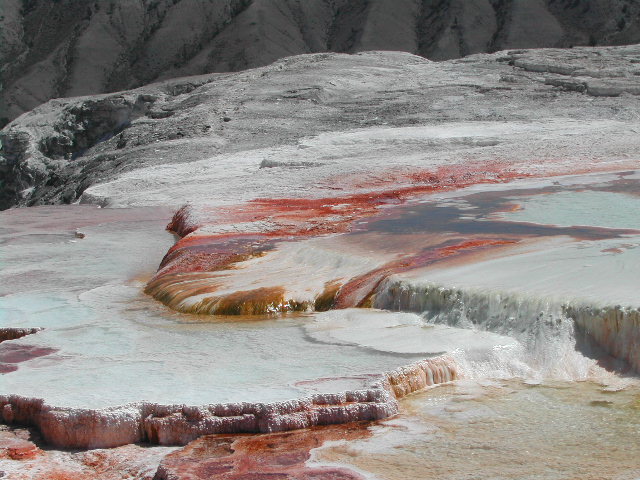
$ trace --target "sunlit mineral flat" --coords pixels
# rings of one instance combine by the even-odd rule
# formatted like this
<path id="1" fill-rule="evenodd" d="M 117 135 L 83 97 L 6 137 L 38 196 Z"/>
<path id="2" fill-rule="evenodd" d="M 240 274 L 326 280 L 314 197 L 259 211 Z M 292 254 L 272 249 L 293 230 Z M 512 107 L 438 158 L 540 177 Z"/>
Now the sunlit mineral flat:
<path id="1" fill-rule="evenodd" d="M 271 316 L 215 318 L 175 313 L 142 293 L 145 279 L 150 277 L 163 253 L 173 242 L 172 235 L 163 232 L 166 219 L 157 210 L 99 209 L 92 207 L 45 207 L 28 210 L 4 212 L 3 253 L 1 316 L 3 327 L 36 326 L 45 330 L 0 345 L 0 362 L 13 371 L 3 376 L 0 394 L 15 394 L 43 399 L 55 406 L 98 408 L 142 401 L 162 403 L 199 405 L 228 402 L 270 402 L 300 397 L 310 392 L 305 383 L 324 378 L 345 377 L 340 384 L 341 389 L 361 388 L 372 382 L 369 378 L 433 354 L 429 348 L 417 348 L 409 355 L 395 354 L 387 348 L 379 350 L 316 340 L 306 334 L 305 325 L 314 320 L 311 315 L 280 318 Z"/>

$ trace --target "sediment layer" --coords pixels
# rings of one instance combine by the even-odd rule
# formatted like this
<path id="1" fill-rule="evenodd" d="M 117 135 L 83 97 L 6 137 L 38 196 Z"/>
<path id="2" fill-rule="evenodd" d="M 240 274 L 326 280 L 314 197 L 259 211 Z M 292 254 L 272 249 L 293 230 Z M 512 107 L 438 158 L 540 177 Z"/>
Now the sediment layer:
<path id="1" fill-rule="evenodd" d="M 105 448 L 140 442 L 164 445 L 183 445 L 203 435 L 219 433 L 268 433 L 316 426 L 383 419 L 396 414 L 398 410 L 397 398 L 428 386 L 453 380 L 459 376 L 455 362 L 450 357 L 442 356 L 421 361 L 384 374 L 366 389 L 330 394 L 316 394 L 289 401 L 270 403 L 248 403 L 216 404 L 200 406 L 164 405 L 144 402 L 103 409 L 82 409 L 47 405 L 44 400 L 13 395 L 0 396 L 0 413 L 3 423 L 37 427 L 47 443 L 60 448 Z"/>

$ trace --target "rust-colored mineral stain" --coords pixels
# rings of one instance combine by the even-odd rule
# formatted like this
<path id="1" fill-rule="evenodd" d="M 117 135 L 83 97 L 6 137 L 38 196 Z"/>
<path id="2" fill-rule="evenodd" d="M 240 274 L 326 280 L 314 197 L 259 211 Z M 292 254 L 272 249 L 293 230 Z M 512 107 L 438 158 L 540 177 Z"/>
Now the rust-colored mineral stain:
<path id="1" fill-rule="evenodd" d="M 221 245 L 217 243 L 217 238 L 210 238 L 208 245 L 198 247 L 182 246 L 166 255 L 161 264 L 157 275 L 163 275 L 182 272 L 209 272 L 229 269 L 233 268 L 234 264 L 262 256 L 266 253 L 266 245 L 264 250 L 248 249 L 242 246 L 234 246 L 239 250 L 233 251 L 228 250 L 233 247 L 221 248 L 214 248 Z"/>
<path id="2" fill-rule="evenodd" d="M 202 437 L 192 442 L 181 450 L 170 454 L 163 460 L 156 476 L 159 480 L 177 479 L 204 480 L 274 479 L 327 480 L 364 480 L 363 476 L 345 467 L 311 467 L 306 465 L 312 449 L 320 447 L 327 441 L 364 439 L 370 435 L 366 423 L 354 423 L 334 426 L 316 427 L 295 431 L 262 435 L 238 435 L 234 436 L 216 435 Z"/>
<path id="3" fill-rule="evenodd" d="M 196 273 L 172 274 L 164 275 L 154 279 L 148 283 L 145 289 L 145 293 L 152 296 L 166 305 L 178 311 L 183 301 L 196 295 L 209 294 L 214 294 L 220 286 L 209 275 L 195 272 Z"/>
<path id="4" fill-rule="evenodd" d="M 365 188 L 369 191 L 346 195 L 317 198 L 264 198 L 252 200 L 247 204 L 216 211 L 212 223 L 223 220 L 228 223 L 266 221 L 279 226 L 264 234 L 273 238 L 311 236 L 348 231 L 354 220 L 361 219 L 377 213 L 380 206 L 404 202 L 412 198 L 429 193 L 448 191 L 482 183 L 503 183 L 516 178 L 531 176 L 511 170 L 502 163 L 494 162 L 471 165 L 461 165 L 442 167 L 435 170 L 415 170 L 399 174 L 392 171 L 386 172 L 378 185 L 349 185 L 358 188 Z M 181 209 L 176 215 L 170 226 L 183 225 L 176 231 L 183 232 L 192 232 L 198 229 L 200 225 L 183 226 L 188 220 L 188 212 Z M 371 191 L 372 186 L 381 188 Z"/>
<path id="5" fill-rule="evenodd" d="M 13 460 L 30 460 L 35 458 L 39 455 L 43 453 L 33 442 L 27 440 L 16 438 L 2 438 L 0 441 L 0 458 L 7 458 Z"/>
<path id="6" fill-rule="evenodd" d="M 457 243 L 436 248 L 428 248 L 417 254 L 400 258 L 352 279 L 343 286 L 339 291 L 334 302 L 335 308 L 370 307 L 373 294 L 382 281 L 391 275 L 403 272 L 412 269 L 423 267 L 452 256 L 474 253 L 481 249 L 511 245 L 517 243 L 517 240 L 485 239 L 468 240 Z"/>
<path id="7" fill-rule="evenodd" d="M 361 189 L 357 193 L 320 198 L 268 198 L 256 199 L 241 205 L 214 209 L 183 207 L 176 212 L 168 228 L 182 237 L 168 252 L 147 289 L 156 298 L 173 308 L 185 311 L 181 306 L 189 297 L 203 293 L 212 293 L 219 287 L 206 280 L 188 285 L 173 274 L 217 271 L 235 268 L 242 262 L 275 248 L 276 243 L 323 235 L 354 231 L 354 221 L 377 215 L 383 205 L 401 204 L 426 194 L 455 190 L 478 184 L 503 183 L 526 177 L 543 176 L 515 170 L 508 161 L 494 161 L 450 165 L 428 170 L 389 171 L 361 184 L 362 178 L 348 176 L 331 180 L 336 186 L 346 182 L 351 189 Z M 460 243 L 437 251 L 427 249 L 383 266 L 348 282 L 340 288 L 328 287 L 315 301 L 316 310 L 369 305 L 370 295 L 379 283 L 390 274 L 421 266 L 471 250 L 505 245 L 527 237 L 551 235 L 569 235 L 579 240 L 604 238 L 638 232 L 633 231 L 575 227 L 565 228 L 522 223 L 486 221 L 481 224 L 455 221 L 453 235 L 466 236 L 471 243 Z M 304 309 L 306 305 L 296 305 L 274 294 L 260 290 L 252 294 L 238 291 L 238 297 L 209 297 L 187 310 L 196 313 L 210 313 L 231 314 L 272 311 L 282 311 Z M 198 235 L 197 230 L 204 225 L 254 223 L 263 221 L 266 229 L 260 233 L 239 231 L 234 233 Z M 497 201 L 490 195 L 480 202 L 486 202 L 483 208 L 493 208 L 492 213 L 518 210 L 520 206 L 496 191 Z M 544 177 L 607 171 L 595 165 L 578 172 L 562 170 L 562 162 L 545 172 Z M 481 235 L 500 237 L 492 240 L 476 239 Z M 433 225 L 433 233 L 449 225 Z M 461 212 L 450 212 L 455 216 Z"/>

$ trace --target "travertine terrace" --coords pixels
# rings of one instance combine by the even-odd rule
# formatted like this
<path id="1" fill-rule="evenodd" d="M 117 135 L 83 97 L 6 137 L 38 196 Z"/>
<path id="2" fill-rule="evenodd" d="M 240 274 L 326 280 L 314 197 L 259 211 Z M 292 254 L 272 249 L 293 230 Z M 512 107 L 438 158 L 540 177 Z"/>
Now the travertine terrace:
<path id="1" fill-rule="evenodd" d="M 1 132 L 2 207 L 37 206 L 30 210 L 10 209 L 1 213 L 5 267 L 0 274 L 2 319 L 0 411 L 4 423 L 30 425 L 51 445 L 84 449 L 121 446 L 136 442 L 181 446 L 207 434 L 264 433 L 388 418 L 400 412 L 405 395 L 441 383 L 519 378 L 527 382 L 595 380 L 614 383 L 638 370 L 638 285 L 640 150 L 640 46 L 555 50 L 513 50 L 437 63 L 405 53 L 320 54 L 291 57 L 248 72 L 177 79 L 109 95 L 53 100 L 16 119 Z M 156 478 L 170 478 L 201 443 L 162 461 Z M 242 462 L 241 441 L 237 455 L 224 457 L 236 467 Z"/>

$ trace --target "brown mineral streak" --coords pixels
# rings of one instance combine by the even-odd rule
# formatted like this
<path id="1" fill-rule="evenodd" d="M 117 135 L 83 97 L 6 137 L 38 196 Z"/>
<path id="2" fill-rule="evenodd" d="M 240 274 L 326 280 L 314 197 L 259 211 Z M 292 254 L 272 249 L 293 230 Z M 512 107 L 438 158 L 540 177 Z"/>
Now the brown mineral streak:
<path id="1" fill-rule="evenodd" d="M 329 441 L 350 440 L 362 439 L 371 436 L 366 423 L 349 423 L 338 426 L 314 427 L 308 429 L 289 432 L 263 435 L 217 436 L 207 436 L 197 439 L 182 449 L 168 455 L 161 463 L 156 474 L 156 480 L 185 479 L 240 479 L 281 478 L 343 480 L 364 480 L 363 476 L 345 467 L 312 467 L 305 464 L 311 458 L 311 451 Z"/>
<path id="2" fill-rule="evenodd" d="M 331 309 L 335 306 L 336 297 L 338 293 L 342 286 L 341 282 L 335 281 L 326 282 L 324 291 L 315 299 L 314 306 L 314 311 L 320 312 L 327 311 Z"/>
<path id="3" fill-rule="evenodd" d="M 224 315 L 262 315 L 274 312 L 306 310 L 306 305 L 299 304 L 291 301 L 285 301 L 285 291 L 283 287 L 273 287 L 267 288 L 263 287 L 258 289 L 243 291 L 237 291 L 230 294 L 218 297 L 209 297 L 193 305 L 180 310 L 190 313 Z"/>

